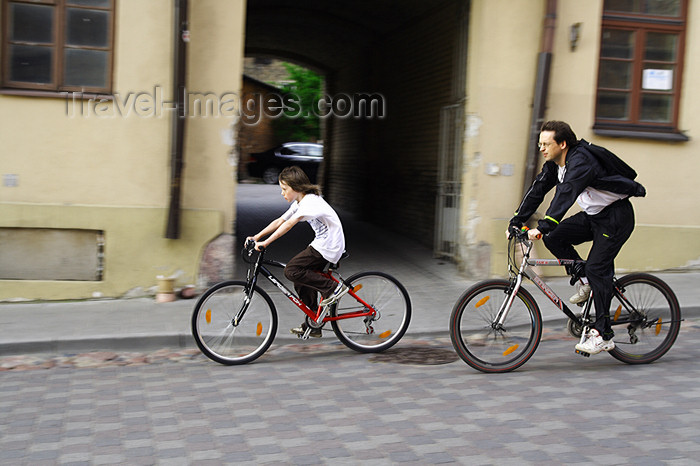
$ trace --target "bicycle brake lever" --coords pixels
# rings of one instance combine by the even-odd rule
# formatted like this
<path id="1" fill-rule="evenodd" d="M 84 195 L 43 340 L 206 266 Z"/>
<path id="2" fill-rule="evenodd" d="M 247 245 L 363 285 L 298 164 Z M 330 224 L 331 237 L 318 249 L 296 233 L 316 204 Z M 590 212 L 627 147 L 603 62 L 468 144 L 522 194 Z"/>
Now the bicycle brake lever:
<path id="1" fill-rule="evenodd" d="M 509 234 L 508 238 L 509 240 L 515 237 L 516 239 L 520 234 L 520 229 L 514 226 L 509 226 L 508 230 Z"/>

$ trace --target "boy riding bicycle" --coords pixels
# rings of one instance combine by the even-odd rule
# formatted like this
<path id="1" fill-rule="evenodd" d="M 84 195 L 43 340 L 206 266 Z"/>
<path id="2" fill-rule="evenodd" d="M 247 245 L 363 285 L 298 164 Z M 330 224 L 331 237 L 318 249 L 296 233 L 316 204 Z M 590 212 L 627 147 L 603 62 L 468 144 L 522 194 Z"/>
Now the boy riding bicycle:
<path id="1" fill-rule="evenodd" d="M 319 186 L 312 184 L 303 170 L 296 166 L 284 168 L 279 176 L 279 183 L 283 196 L 291 205 L 283 215 L 271 223 L 257 234 L 247 238 L 255 242 L 255 249 L 267 248 L 271 243 L 288 232 L 294 225 L 303 220 L 308 222 L 314 231 L 315 237 L 309 246 L 291 259 L 287 264 L 284 271 L 285 277 L 294 283 L 296 292 L 303 303 L 311 309 L 317 309 L 317 293 L 320 292 L 322 297 L 321 306 L 328 306 L 334 303 L 349 291 L 346 285 L 340 284 L 318 273 L 329 263 L 337 263 L 345 250 L 345 238 L 341 222 L 336 212 L 321 196 Z M 306 330 L 306 323 L 290 330 L 292 334 L 303 335 Z M 312 328 L 309 335 L 317 338 L 321 337 L 321 328 Z M 259 240 L 269 235 L 263 242 Z"/>
<path id="2" fill-rule="evenodd" d="M 596 314 L 596 320 L 585 341 L 576 345 L 578 351 L 593 354 L 613 349 L 614 345 L 609 310 L 613 292 L 614 260 L 634 229 L 634 211 L 628 198 L 632 196 L 645 196 L 646 192 L 643 186 L 632 180 L 637 174 L 613 154 L 584 140 L 577 140 L 574 132 L 567 123 L 560 121 L 547 121 L 541 128 L 538 146 L 545 160 L 542 170 L 525 196 L 510 222 L 510 226 L 521 227 L 537 209 L 548 192 L 556 186 L 556 192 L 544 218 L 538 221 L 538 226 L 528 231 L 529 240 L 538 240 L 541 236 L 547 249 L 559 259 L 582 260 L 573 246 L 592 240 L 592 245 L 586 261 L 585 270 L 573 270 L 567 267 L 567 271 L 574 279 L 581 278 L 582 286 L 570 300 L 574 304 L 586 302 L 592 290 Z M 561 220 L 575 200 L 583 211 Z"/>

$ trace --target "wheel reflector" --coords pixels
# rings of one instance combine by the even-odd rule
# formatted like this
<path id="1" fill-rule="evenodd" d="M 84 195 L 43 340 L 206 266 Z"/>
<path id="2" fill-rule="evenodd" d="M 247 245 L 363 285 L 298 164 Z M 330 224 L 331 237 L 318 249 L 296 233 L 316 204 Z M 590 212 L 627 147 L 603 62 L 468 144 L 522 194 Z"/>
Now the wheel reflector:
<path id="1" fill-rule="evenodd" d="M 657 322 L 655 330 L 656 330 L 656 335 L 659 335 L 661 331 L 662 322 L 662 318 L 659 318 Z"/>
<path id="2" fill-rule="evenodd" d="M 510 354 L 516 350 L 519 346 L 520 345 L 516 344 L 506 349 L 503 353 L 503 355 L 506 356 Z"/>
<path id="3" fill-rule="evenodd" d="M 619 318 L 621 314 L 621 305 L 619 305 L 614 315 L 613 321 L 617 321 Z"/>
<path id="4" fill-rule="evenodd" d="M 381 338 L 387 338 L 390 334 L 391 336 L 391 330 L 387 330 L 387 331 L 383 332 L 378 336 Z"/>
<path id="5" fill-rule="evenodd" d="M 260 321 L 257 325 L 256 333 L 258 337 L 259 336 L 260 336 L 262 332 L 263 328 L 262 324 Z"/>
<path id="6" fill-rule="evenodd" d="M 475 306 L 477 308 L 481 306 L 487 302 L 490 298 L 490 296 L 486 296 L 477 302 Z"/>
<path id="7" fill-rule="evenodd" d="M 205 317 L 206 321 L 208 324 L 211 323 L 211 311 L 212 310 L 208 309 L 205 314 Z"/>
<path id="8" fill-rule="evenodd" d="M 355 293 L 361 289 L 362 289 L 363 285 L 361 284 L 359 284 L 353 287 L 353 292 Z"/>

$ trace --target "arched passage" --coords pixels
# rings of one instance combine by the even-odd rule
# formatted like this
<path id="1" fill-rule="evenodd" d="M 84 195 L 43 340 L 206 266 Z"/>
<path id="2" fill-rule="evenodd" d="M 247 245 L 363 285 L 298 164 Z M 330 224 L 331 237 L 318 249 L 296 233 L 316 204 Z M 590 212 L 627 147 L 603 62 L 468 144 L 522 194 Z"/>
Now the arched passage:
<path id="1" fill-rule="evenodd" d="M 323 0 L 248 0 L 245 49 L 248 56 L 268 55 L 302 63 L 325 73 L 328 96 L 333 99 L 363 95 L 381 96 L 384 113 L 365 118 L 348 115 L 332 117 L 326 121 L 324 176 L 324 191 L 333 204 L 352 212 L 362 218 L 434 247 L 438 253 L 453 255 L 457 232 L 456 217 L 459 201 L 460 166 L 466 69 L 466 28 L 469 2 L 465 0 L 447 0 L 442 2 L 373 0 L 330 2 Z M 449 201 L 444 193 L 452 193 Z"/>

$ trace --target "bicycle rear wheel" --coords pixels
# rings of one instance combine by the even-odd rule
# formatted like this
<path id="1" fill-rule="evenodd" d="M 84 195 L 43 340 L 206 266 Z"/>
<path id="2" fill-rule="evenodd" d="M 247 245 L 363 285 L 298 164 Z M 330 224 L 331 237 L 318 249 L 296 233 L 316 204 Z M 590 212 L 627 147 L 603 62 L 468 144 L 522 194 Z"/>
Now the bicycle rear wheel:
<path id="1" fill-rule="evenodd" d="M 454 306 L 450 319 L 449 329 L 453 347 L 462 360 L 475 369 L 488 373 L 500 373 L 515 370 L 526 362 L 534 353 L 539 343 L 542 332 L 542 319 L 538 306 L 529 292 L 521 287 L 514 299 L 506 319 L 502 325 L 497 322 L 499 311 L 504 302 L 509 298 L 510 284 L 507 280 L 487 280 L 474 285 L 463 294 Z"/>
<path id="2" fill-rule="evenodd" d="M 657 360 L 669 350 L 677 338 L 680 329 L 681 313 L 677 298 L 669 286 L 662 280 L 652 275 L 640 273 L 625 276 L 617 281 L 617 287 L 623 295 L 615 293 L 611 305 L 611 322 L 616 333 L 614 338 L 615 348 L 609 352 L 616 359 L 629 364 L 644 364 Z"/>
<path id="3" fill-rule="evenodd" d="M 411 302 L 407 291 L 399 281 L 391 276 L 382 272 L 361 272 L 350 277 L 346 282 L 359 298 L 376 311 L 375 317 L 370 316 L 332 320 L 331 324 L 334 332 L 339 340 L 349 348 L 362 353 L 373 353 L 383 351 L 393 346 L 403 337 L 409 325 L 411 316 Z M 368 307 L 348 292 L 331 310 L 331 317 L 341 317 L 349 314 L 368 311 Z"/>
<path id="4" fill-rule="evenodd" d="M 192 315 L 192 333 L 199 349 L 209 358 L 219 363 L 227 365 L 236 365 L 248 363 L 260 357 L 271 345 L 277 332 L 278 318 L 272 299 L 261 289 L 255 287 L 252 297 L 239 322 L 235 323 L 235 318 L 240 315 L 246 300 L 246 281 L 227 281 L 215 285 L 205 292 L 198 301 Z"/>

